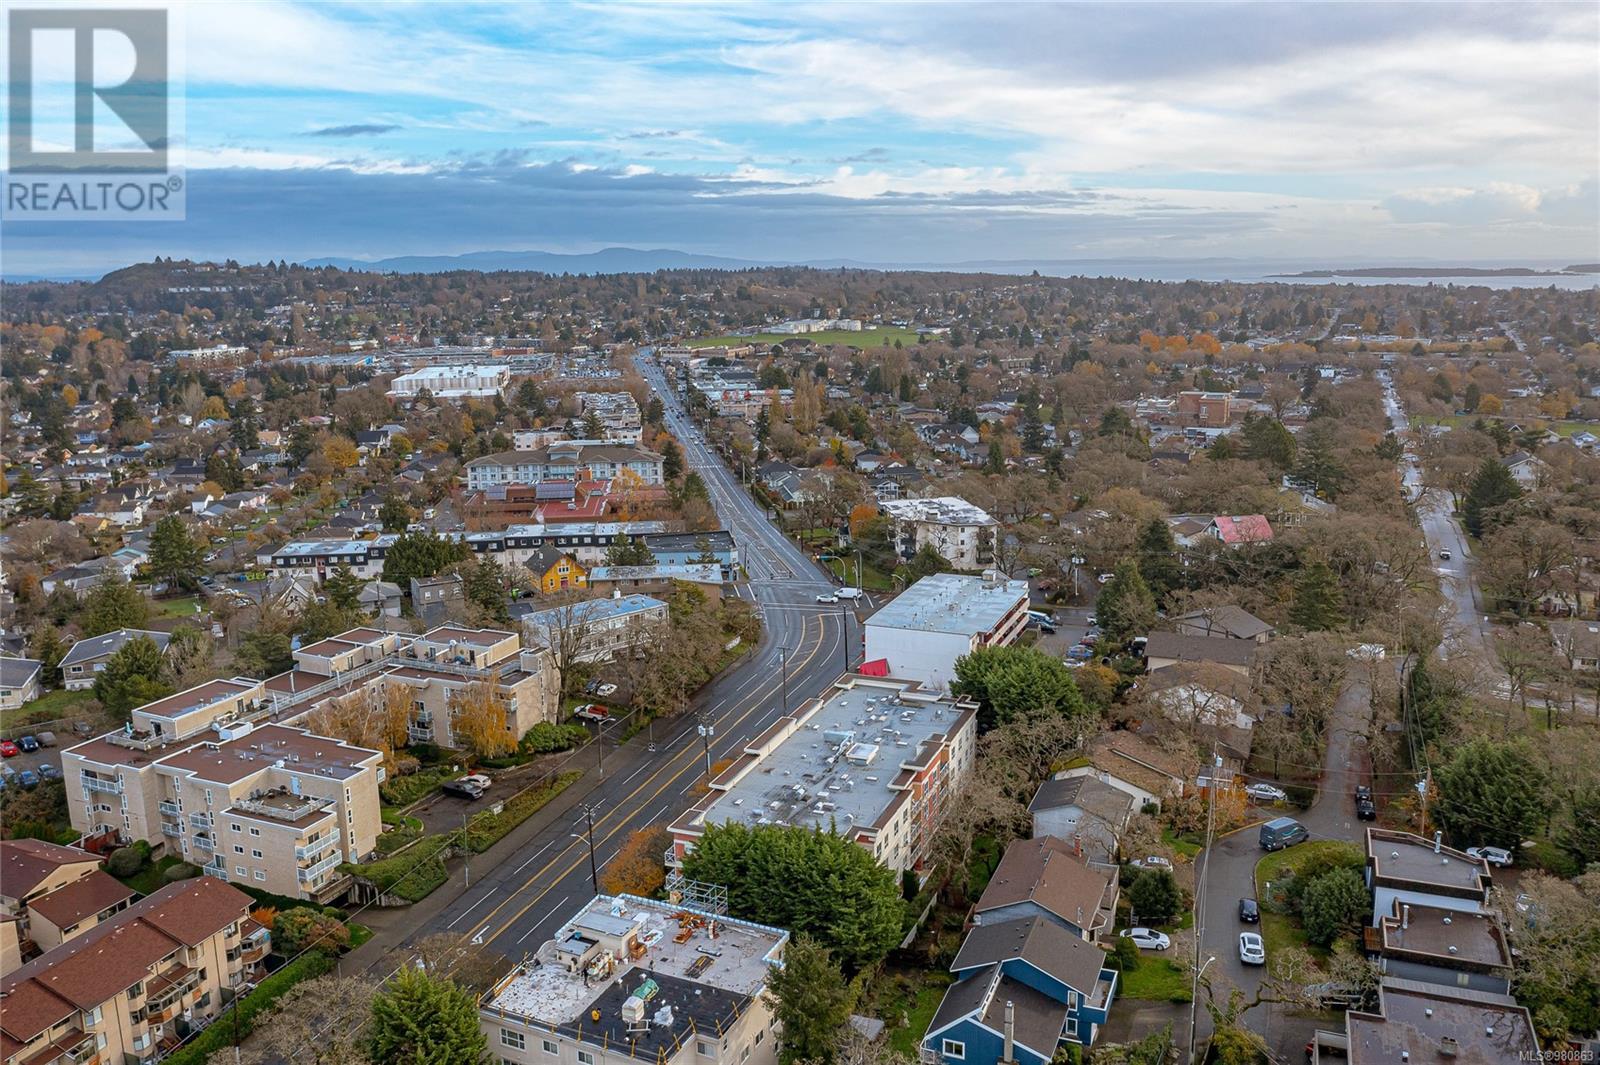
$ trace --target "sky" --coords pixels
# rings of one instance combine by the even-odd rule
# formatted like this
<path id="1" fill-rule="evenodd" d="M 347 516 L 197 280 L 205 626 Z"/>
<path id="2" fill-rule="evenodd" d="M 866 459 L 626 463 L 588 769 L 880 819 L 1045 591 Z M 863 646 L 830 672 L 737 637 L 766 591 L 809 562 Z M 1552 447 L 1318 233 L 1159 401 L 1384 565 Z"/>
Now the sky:
<path id="1" fill-rule="evenodd" d="M 235 3 L 190 4 L 181 9 L 187 220 L 174 223 L 5 223 L 0 232 L 6 276 L 89 273 L 160 255 L 248 261 L 530 249 L 581 253 L 611 246 L 658 247 L 768 261 L 953 262 L 984 259 L 1281 258 L 1349 265 L 1394 260 L 1470 262 L 1593 261 L 1600 257 L 1600 4 L 1199 4 L 529 4 Z"/>

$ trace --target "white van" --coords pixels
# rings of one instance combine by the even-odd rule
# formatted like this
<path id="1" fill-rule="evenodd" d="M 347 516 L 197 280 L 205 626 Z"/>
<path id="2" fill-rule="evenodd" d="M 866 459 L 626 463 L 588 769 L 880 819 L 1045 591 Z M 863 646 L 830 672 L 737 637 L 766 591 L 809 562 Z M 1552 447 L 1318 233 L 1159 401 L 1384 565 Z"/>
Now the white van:
<path id="1" fill-rule="evenodd" d="M 839 599 L 851 601 L 859 599 L 863 594 L 860 588 L 846 586 L 838 589 L 834 593 Z"/>

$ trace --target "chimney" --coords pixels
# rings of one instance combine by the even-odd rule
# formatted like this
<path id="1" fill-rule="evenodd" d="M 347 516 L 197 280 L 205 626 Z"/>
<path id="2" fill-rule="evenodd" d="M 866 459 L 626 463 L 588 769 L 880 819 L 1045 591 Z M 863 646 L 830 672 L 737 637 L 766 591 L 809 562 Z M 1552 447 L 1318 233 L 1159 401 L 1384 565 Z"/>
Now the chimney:
<path id="1" fill-rule="evenodd" d="M 1434 841 L 1433 850 L 1435 854 L 1439 854 L 1441 851 L 1442 837 L 1442 831 L 1436 830 L 1434 834 Z"/>
<path id="2" fill-rule="evenodd" d="M 1401 929 L 1404 930 L 1408 929 L 1409 925 L 1410 908 L 1408 904 L 1402 903 L 1402 916 Z"/>
<path id="3" fill-rule="evenodd" d="M 1012 1000 L 1007 1000 L 1005 1004 L 1004 1023 L 1004 1048 L 1003 1061 L 1009 1065 L 1014 1065 L 1014 1006 Z"/>

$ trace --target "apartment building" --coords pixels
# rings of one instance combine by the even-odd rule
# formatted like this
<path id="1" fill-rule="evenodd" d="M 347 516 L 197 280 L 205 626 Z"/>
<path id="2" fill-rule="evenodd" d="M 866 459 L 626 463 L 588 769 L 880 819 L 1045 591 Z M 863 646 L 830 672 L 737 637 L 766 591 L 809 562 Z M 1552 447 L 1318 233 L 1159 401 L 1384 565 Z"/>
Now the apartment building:
<path id="1" fill-rule="evenodd" d="M 248 916 L 252 898 L 221 880 L 203 876 L 169 885 L 0 978 L 0 1065 L 42 1065 L 46 1063 L 152 1063 L 218 1014 L 224 1003 L 224 992 L 235 993 L 256 976 L 270 946 L 270 934 Z"/>
<path id="2" fill-rule="evenodd" d="M 586 421 L 591 414 L 598 419 L 604 430 L 605 439 L 611 443 L 638 444 L 642 435 L 642 418 L 637 402 L 631 393 L 626 391 L 604 392 L 580 391 L 575 394 L 581 415 Z"/>
<path id="3" fill-rule="evenodd" d="M 865 661 L 884 663 L 889 676 L 917 682 L 929 688 L 947 689 L 954 678 L 954 664 L 959 657 L 986 647 L 1006 646 L 1014 642 L 1028 626 L 1029 587 L 1028 582 L 944 573 L 925 576 L 865 621 Z"/>
<path id="4" fill-rule="evenodd" d="M 1234 407 L 1231 393 L 1194 390 L 1186 390 L 1178 394 L 1175 411 L 1180 421 L 1187 424 L 1211 428 L 1222 428 L 1230 424 Z"/>
<path id="5" fill-rule="evenodd" d="M 993 559 L 993 539 L 998 527 L 997 522 L 985 511 L 960 497 L 942 497 L 889 500 L 879 503 L 880 511 L 894 520 L 897 552 L 907 560 L 923 547 L 931 547 L 959 570 L 977 571 L 991 564 Z"/>
<path id="6" fill-rule="evenodd" d="M 1485 912 L 1489 908 L 1490 868 L 1486 861 L 1443 845 L 1439 832 L 1430 840 L 1408 832 L 1371 828 L 1366 833 L 1366 884 L 1374 892 L 1373 927 L 1396 912 L 1396 904 L 1439 907 L 1467 913 Z"/>
<path id="7" fill-rule="evenodd" d="M 1342 1031 L 1316 1031 L 1309 1049 L 1309 1065 L 1378 1065 L 1449 1062 L 1453 1065 L 1501 1065 L 1512 1062 L 1537 1062 L 1549 1056 L 1540 1046 L 1530 1012 L 1507 995 L 1387 977 L 1380 980 L 1377 1009 L 1373 1012 L 1349 1011 Z"/>
<path id="8" fill-rule="evenodd" d="M 609 598 L 592 599 L 525 613 L 520 620 L 523 630 L 534 644 L 555 648 L 568 662 L 607 662 L 637 646 L 653 627 L 668 621 L 669 611 L 666 602 L 641 594 L 619 594 Z"/>
<path id="9" fill-rule="evenodd" d="M 906 681 L 848 675 L 796 713 L 781 718 L 737 753 L 734 763 L 711 782 L 709 794 L 672 823 L 669 862 L 680 863 L 709 825 L 738 821 L 753 825 L 799 825 L 834 831 L 855 841 L 896 872 L 923 869 L 936 831 L 962 780 L 971 772 L 975 748 L 977 705 L 930 692 Z"/>
<path id="10" fill-rule="evenodd" d="M 5 929 L 0 934 L 0 972 L 19 966 L 23 958 L 55 948 L 67 940 L 88 931 L 127 906 L 137 894 L 100 869 L 101 857 L 82 850 L 38 840 L 0 840 L 0 923 Z"/>
<path id="11" fill-rule="evenodd" d="M 519 737 L 537 722 L 554 720 L 559 710 L 559 681 L 547 650 L 523 648 L 516 633 L 445 626 L 417 636 L 361 627 L 296 650 L 294 669 L 262 681 L 244 677 L 213 681 L 135 709 L 127 727 L 64 750 L 63 772 L 72 824 L 85 834 L 148 841 L 157 852 L 182 856 L 211 875 L 290 896 L 324 899 L 336 896 L 346 886 L 336 867 L 369 857 L 380 829 L 378 788 L 385 776 L 379 753 L 294 727 L 320 706 L 334 699 L 371 699 L 375 714 L 394 686 L 403 687 L 411 705 L 410 737 L 414 742 L 457 743 L 452 728 L 458 693 L 473 684 L 489 684 L 504 707 L 507 733 Z"/>
<path id="12" fill-rule="evenodd" d="M 548 480 L 614 480 L 625 474 L 636 477 L 645 485 L 663 485 L 662 456 L 638 447 L 613 444 L 598 444 L 564 441 L 529 451 L 509 451 L 481 457 L 465 464 L 468 490 L 476 490 L 499 484 L 530 484 Z"/>
<path id="13" fill-rule="evenodd" d="M 765 989 L 770 968 L 781 963 L 788 932 L 674 902 L 664 902 L 627 895 L 601 896 L 588 901 L 530 958 L 483 996 L 479 1022 L 487 1037 L 491 1056 L 508 1065 L 770 1065 L 777 1060 L 777 1029 Z"/>

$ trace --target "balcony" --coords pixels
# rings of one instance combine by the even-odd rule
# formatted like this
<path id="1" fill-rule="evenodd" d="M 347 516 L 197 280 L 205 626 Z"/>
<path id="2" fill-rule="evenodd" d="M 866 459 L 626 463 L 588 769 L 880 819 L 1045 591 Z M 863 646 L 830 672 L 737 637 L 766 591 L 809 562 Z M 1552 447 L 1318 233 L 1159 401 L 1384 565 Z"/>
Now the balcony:
<path id="1" fill-rule="evenodd" d="M 18 1059 L 24 1065 L 89 1065 L 100 1060 L 96 1036 L 75 1029 L 71 1029 L 37 1050 L 30 1058 Z"/>
<path id="2" fill-rule="evenodd" d="M 80 776 L 80 780 L 85 790 L 89 791 L 120 795 L 125 791 L 120 780 L 89 775 L 85 773 Z"/>
<path id="3" fill-rule="evenodd" d="M 227 869 L 224 857 L 220 854 L 214 856 L 213 860 L 202 867 L 202 874 L 225 880 L 227 879 Z"/>
<path id="4" fill-rule="evenodd" d="M 202 834 L 196 834 L 193 838 L 193 843 L 195 847 L 201 850 L 214 853 L 217 849 L 214 838 L 208 835 Z"/>
<path id="5" fill-rule="evenodd" d="M 171 800 L 163 800 L 158 803 L 159 811 L 163 814 L 179 818 L 183 816 L 181 807 L 178 802 Z"/>
<path id="6" fill-rule="evenodd" d="M 338 866 L 342 860 L 342 855 L 336 852 L 306 868 L 302 868 L 297 871 L 297 880 L 303 884 L 312 884 L 323 875 Z"/>
<path id="7" fill-rule="evenodd" d="M 284 789 L 275 789 L 268 792 L 236 801 L 233 808 L 245 813 L 266 817 L 279 821 L 297 821 L 331 805 L 331 800 L 314 796 L 294 795 Z"/>
<path id="8" fill-rule="evenodd" d="M 213 825 L 212 815 L 207 812 L 198 812 L 189 814 L 189 823 L 192 828 L 200 831 L 209 830 Z"/>
<path id="9" fill-rule="evenodd" d="M 323 854 L 329 847 L 337 844 L 341 837 L 340 830 L 336 829 L 313 841 L 295 848 L 295 856 L 298 861 L 303 862 L 312 860 Z"/>
<path id="10" fill-rule="evenodd" d="M 176 838 L 181 838 L 183 834 L 183 829 L 181 824 L 164 820 L 162 820 L 160 825 L 162 834 Z"/>

